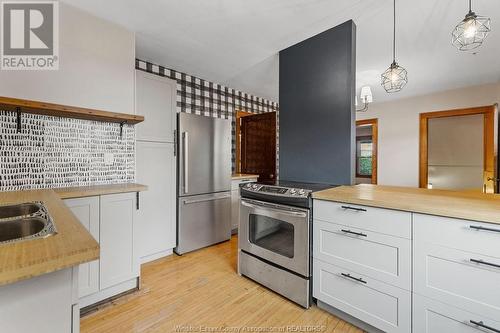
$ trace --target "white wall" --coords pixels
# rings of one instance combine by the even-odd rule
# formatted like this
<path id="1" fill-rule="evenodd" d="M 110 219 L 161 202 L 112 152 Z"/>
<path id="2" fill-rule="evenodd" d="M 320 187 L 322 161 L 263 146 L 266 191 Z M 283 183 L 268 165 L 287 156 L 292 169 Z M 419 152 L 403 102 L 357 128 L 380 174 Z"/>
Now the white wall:
<path id="1" fill-rule="evenodd" d="M 60 55 L 59 71 L 0 71 L 0 96 L 20 98 L 56 103 L 74 106 L 93 108 L 109 111 L 125 113 L 134 113 L 134 78 L 135 56 L 135 37 L 133 33 L 119 26 L 95 17 L 87 13 L 60 2 Z"/>
<path id="2" fill-rule="evenodd" d="M 368 113 L 357 113 L 357 119 L 378 118 L 378 185 L 388 185 L 418 187 L 419 167 L 419 113 L 489 105 L 500 102 L 500 83 L 494 84 L 464 88 L 427 95 L 408 98 L 382 103 L 375 103 L 369 106 Z"/>

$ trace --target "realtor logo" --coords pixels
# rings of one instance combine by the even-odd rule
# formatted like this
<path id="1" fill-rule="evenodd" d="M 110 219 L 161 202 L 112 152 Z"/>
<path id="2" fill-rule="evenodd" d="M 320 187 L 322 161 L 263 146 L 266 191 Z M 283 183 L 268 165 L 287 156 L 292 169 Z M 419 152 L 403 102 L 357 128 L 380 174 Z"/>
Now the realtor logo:
<path id="1" fill-rule="evenodd" d="M 1 59 L 0 68 L 3 70 L 57 70 L 59 61 L 59 53 L 58 1 L 3 1 L 1 4 Z"/>

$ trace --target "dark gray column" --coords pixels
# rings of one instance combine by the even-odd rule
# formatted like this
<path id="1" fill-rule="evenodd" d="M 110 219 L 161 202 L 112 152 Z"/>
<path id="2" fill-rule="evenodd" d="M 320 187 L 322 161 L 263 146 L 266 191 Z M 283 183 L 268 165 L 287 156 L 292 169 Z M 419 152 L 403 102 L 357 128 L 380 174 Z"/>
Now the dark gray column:
<path id="1" fill-rule="evenodd" d="M 280 179 L 284 180 L 338 184 L 353 184 L 355 169 L 355 108 L 354 104 L 356 65 L 356 26 L 351 20 L 290 47 L 280 52 L 280 80 L 279 85 L 280 129 Z"/>

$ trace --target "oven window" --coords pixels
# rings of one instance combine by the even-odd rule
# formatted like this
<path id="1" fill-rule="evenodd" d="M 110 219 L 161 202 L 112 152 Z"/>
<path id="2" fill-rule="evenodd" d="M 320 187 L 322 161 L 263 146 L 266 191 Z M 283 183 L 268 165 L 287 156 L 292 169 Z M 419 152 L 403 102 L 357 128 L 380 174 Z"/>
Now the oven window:
<path id="1" fill-rule="evenodd" d="M 251 214 L 249 216 L 249 241 L 254 244 L 265 249 L 290 258 L 294 258 L 294 228 L 292 224 L 266 216 Z"/>

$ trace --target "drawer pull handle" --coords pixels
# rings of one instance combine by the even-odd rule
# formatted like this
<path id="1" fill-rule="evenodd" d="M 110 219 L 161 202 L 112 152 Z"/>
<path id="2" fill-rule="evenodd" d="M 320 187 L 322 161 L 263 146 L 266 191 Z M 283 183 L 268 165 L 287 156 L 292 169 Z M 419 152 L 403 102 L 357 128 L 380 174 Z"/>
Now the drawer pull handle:
<path id="1" fill-rule="evenodd" d="M 500 229 L 489 228 L 480 226 L 470 225 L 470 228 L 473 229 L 480 231 L 487 231 L 496 232 L 500 233 Z"/>
<path id="2" fill-rule="evenodd" d="M 500 333 L 500 330 L 493 328 L 484 324 L 483 321 L 479 321 L 479 322 L 472 320 L 470 320 L 470 324 L 471 323 L 477 326 L 484 328 L 493 332 Z"/>
<path id="3" fill-rule="evenodd" d="M 354 277 L 347 273 L 341 273 L 341 275 L 345 277 L 356 281 L 359 282 L 366 284 L 367 284 L 367 281 L 363 280 L 362 278 L 358 278 Z"/>
<path id="4" fill-rule="evenodd" d="M 342 209 L 351 210 L 352 210 L 360 212 L 362 211 L 364 212 L 368 211 L 366 209 L 354 207 L 348 206 L 341 206 Z"/>
<path id="5" fill-rule="evenodd" d="M 498 268 L 500 268 L 500 265 L 488 262 L 478 259 L 470 259 L 470 261 L 474 263 L 486 265 Z"/>
<path id="6" fill-rule="evenodd" d="M 355 235 L 358 236 L 367 237 L 367 234 L 362 233 L 358 232 L 350 231 L 352 230 L 341 229 L 342 232 Z"/>

